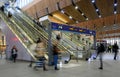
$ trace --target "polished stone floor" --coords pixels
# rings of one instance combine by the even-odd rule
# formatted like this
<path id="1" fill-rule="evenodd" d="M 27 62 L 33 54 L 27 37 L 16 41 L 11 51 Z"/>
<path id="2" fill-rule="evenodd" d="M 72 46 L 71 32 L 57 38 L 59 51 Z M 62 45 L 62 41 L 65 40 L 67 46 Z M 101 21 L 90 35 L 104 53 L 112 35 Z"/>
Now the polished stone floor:
<path id="1" fill-rule="evenodd" d="M 48 71 L 43 71 L 42 68 L 39 68 L 38 71 L 37 71 L 32 68 L 28 67 L 29 62 L 17 61 L 16 63 L 10 62 L 12 61 L 7 61 L 3 58 L 4 59 L 0 59 L 0 77 L 120 77 L 120 60 L 118 56 L 118 60 L 114 61 L 113 58 L 113 54 L 108 53 L 104 55 L 104 61 L 103 59 L 104 66 L 103 70 L 98 69 L 99 65 L 99 59 L 86 61 L 81 61 L 79 60 L 78 62 L 74 60 L 73 60 L 68 64 L 61 64 L 60 70 L 57 71 L 52 68 L 54 67 L 48 67 Z"/>

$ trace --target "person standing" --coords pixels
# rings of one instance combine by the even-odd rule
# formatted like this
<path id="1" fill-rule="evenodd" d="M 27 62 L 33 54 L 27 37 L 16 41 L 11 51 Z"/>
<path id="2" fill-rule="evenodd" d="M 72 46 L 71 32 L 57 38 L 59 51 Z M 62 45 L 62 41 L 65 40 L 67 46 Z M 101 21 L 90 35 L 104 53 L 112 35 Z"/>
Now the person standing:
<path id="1" fill-rule="evenodd" d="M 99 69 L 103 69 L 103 61 L 102 57 L 103 53 L 105 50 L 105 48 L 103 44 L 101 43 L 99 47 L 98 45 L 98 49 L 96 50 L 98 50 L 97 55 L 99 55 L 100 65 Z"/>
<path id="2" fill-rule="evenodd" d="M 17 53 L 18 51 L 15 45 L 14 45 L 11 50 L 11 55 L 14 63 L 15 61 L 16 63 L 16 59 L 18 55 Z"/>
<path id="3" fill-rule="evenodd" d="M 58 49 L 57 45 L 53 45 L 53 58 L 54 68 L 55 70 L 59 70 L 57 65 L 58 61 L 58 57 L 59 53 L 60 50 Z"/>
<path id="4" fill-rule="evenodd" d="M 118 53 L 118 51 L 119 48 L 116 42 L 113 46 L 114 58 L 115 61 Z"/>

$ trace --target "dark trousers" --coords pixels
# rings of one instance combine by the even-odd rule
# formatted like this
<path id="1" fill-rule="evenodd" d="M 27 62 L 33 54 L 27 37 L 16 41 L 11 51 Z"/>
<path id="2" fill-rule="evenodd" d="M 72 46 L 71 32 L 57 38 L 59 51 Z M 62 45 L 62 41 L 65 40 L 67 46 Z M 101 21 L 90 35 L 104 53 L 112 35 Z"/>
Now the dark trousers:
<path id="1" fill-rule="evenodd" d="M 59 68 L 57 67 L 58 59 L 58 55 L 54 55 L 54 63 L 55 69 Z"/>
<path id="2" fill-rule="evenodd" d="M 16 62 L 17 54 L 12 54 L 13 62 Z"/>
<path id="3" fill-rule="evenodd" d="M 118 52 L 116 51 L 114 54 L 114 60 L 116 60 Z"/>
<path id="4" fill-rule="evenodd" d="M 100 64 L 100 68 L 103 68 L 103 58 L 102 60 L 103 53 L 99 53 Z"/>

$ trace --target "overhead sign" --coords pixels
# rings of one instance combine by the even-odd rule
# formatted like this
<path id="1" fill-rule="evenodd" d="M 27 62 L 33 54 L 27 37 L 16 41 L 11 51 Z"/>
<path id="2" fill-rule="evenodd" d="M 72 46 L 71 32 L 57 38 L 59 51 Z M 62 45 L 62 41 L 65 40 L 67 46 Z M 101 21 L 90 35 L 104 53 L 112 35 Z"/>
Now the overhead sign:
<path id="1" fill-rule="evenodd" d="M 96 35 L 96 32 L 95 31 L 86 29 L 73 26 L 66 25 L 62 24 L 58 24 L 58 23 L 51 22 L 52 28 L 52 30 L 59 30 L 66 31 L 77 32 L 83 34 Z"/>

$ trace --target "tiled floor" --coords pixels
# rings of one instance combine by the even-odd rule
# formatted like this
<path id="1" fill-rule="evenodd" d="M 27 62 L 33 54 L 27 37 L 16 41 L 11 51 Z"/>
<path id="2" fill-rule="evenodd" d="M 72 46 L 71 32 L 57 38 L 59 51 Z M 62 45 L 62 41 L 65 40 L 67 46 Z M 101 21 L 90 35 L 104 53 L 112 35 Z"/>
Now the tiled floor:
<path id="1" fill-rule="evenodd" d="M 99 65 L 99 59 L 95 60 L 88 62 L 90 61 L 83 61 L 75 62 L 77 61 L 72 61 L 68 64 L 62 64 L 62 66 L 60 70 L 58 71 L 56 71 L 52 68 L 54 67 L 48 67 L 49 70 L 48 71 L 44 71 L 41 69 L 40 69 L 37 71 L 36 71 L 32 68 L 28 67 L 29 62 L 19 62 L 21 61 L 14 63 L 10 62 L 12 61 L 7 61 L 3 59 L 0 60 L 0 77 L 120 77 L 120 60 L 115 61 L 111 58 L 113 58 L 113 55 L 111 54 L 108 54 L 104 55 L 104 66 L 103 70 L 100 70 L 98 69 Z"/>

